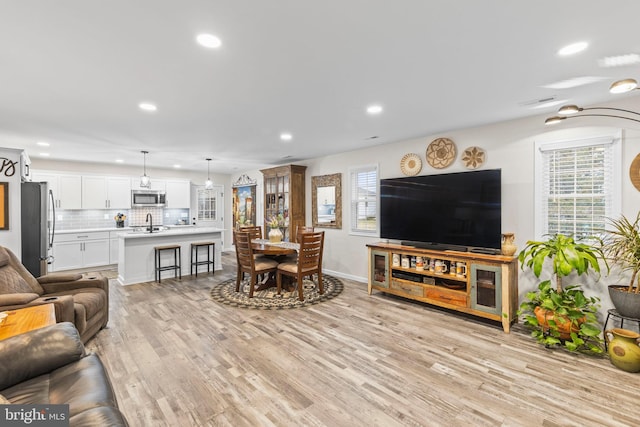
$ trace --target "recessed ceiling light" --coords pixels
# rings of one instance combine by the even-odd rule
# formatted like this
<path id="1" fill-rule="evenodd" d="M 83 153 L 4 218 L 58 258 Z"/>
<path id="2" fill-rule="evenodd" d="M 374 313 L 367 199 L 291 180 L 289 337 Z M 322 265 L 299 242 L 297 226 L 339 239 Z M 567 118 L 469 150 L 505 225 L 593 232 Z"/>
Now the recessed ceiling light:
<path id="1" fill-rule="evenodd" d="M 116 159 L 115 162 L 118 163 L 124 163 L 124 160 L 122 159 Z"/>
<path id="2" fill-rule="evenodd" d="M 284 132 L 286 133 L 280 133 L 280 139 L 283 141 L 291 141 L 292 139 L 292 134 Z"/>
<path id="3" fill-rule="evenodd" d="M 566 89 L 595 83 L 607 79 L 603 77 L 591 76 L 583 76 L 556 82 L 543 86 L 544 88 L 555 89 Z"/>
<path id="4" fill-rule="evenodd" d="M 181 165 L 179 164 L 174 164 L 173 167 L 176 168 L 181 168 Z"/>
<path id="5" fill-rule="evenodd" d="M 369 105 L 366 109 L 367 113 L 371 115 L 374 115 L 382 113 L 383 109 L 383 108 L 381 105 L 377 104 L 372 104 L 374 105 Z"/>
<path id="6" fill-rule="evenodd" d="M 43 152 L 41 153 L 39 153 L 39 155 L 45 157 L 49 157 L 50 155 L 49 153 Z"/>
<path id="7" fill-rule="evenodd" d="M 612 56 L 603 58 L 598 61 L 599 65 L 606 68 L 611 67 L 625 66 L 632 65 L 640 63 L 640 55 L 636 54 L 628 54 L 624 55 Z"/>
<path id="8" fill-rule="evenodd" d="M 199 35 L 195 38 L 197 42 L 204 47 L 214 49 L 219 48 L 222 44 L 221 40 L 216 36 L 209 34 L 204 33 Z"/>
<path id="9" fill-rule="evenodd" d="M 562 48 L 557 52 L 559 56 L 570 56 L 585 50 L 588 46 L 588 42 L 578 42 L 566 46 Z"/>
<path id="10" fill-rule="evenodd" d="M 149 112 L 153 112 L 157 111 L 157 106 L 154 104 L 146 102 L 143 102 L 138 105 L 140 109 Z"/>
<path id="11" fill-rule="evenodd" d="M 43 141 L 38 141 L 36 144 L 36 145 L 44 147 L 49 147 L 50 145 L 50 143 Z"/>

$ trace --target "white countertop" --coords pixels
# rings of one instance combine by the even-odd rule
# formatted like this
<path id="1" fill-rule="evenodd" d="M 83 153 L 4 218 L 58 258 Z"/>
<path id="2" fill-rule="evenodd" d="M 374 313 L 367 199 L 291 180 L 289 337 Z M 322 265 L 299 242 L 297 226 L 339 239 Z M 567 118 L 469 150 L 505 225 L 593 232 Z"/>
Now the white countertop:
<path id="1" fill-rule="evenodd" d="M 87 233 L 89 232 L 122 231 L 130 231 L 133 229 L 130 227 L 119 228 L 115 227 L 106 227 L 102 228 L 95 228 L 73 229 L 66 229 L 62 230 L 56 229 L 55 233 L 58 234 Z"/>
<path id="2" fill-rule="evenodd" d="M 117 231 L 130 232 L 135 228 L 131 226 L 121 228 L 113 227 L 92 228 L 72 229 L 66 229 L 60 230 L 56 229 L 56 234 L 62 234 L 83 233 L 92 232 Z M 171 229 L 206 228 L 212 228 L 210 227 L 197 227 L 193 225 L 164 225 L 160 224 L 160 226 L 167 227 Z"/>
<path id="3" fill-rule="evenodd" d="M 128 239 L 147 238 L 160 238 L 164 236 L 171 236 L 182 235 L 199 234 L 222 233 L 224 229 L 213 227 L 175 227 L 167 230 L 159 231 L 154 231 L 153 233 L 128 231 L 119 235 L 120 238 Z"/>

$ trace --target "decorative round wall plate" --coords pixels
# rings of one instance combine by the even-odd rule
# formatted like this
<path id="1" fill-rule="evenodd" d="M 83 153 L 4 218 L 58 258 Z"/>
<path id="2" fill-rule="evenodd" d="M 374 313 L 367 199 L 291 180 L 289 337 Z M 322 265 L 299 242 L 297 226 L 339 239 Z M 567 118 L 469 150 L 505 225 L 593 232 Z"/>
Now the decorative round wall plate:
<path id="1" fill-rule="evenodd" d="M 481 148 L 476 146 L 472 146 L 465 149 L 462 154 L 462 161 L 467 169 L 475 169 L 483 165 L 485 161 L 485 151 Z"/>
<path id="2" fill-rule="evenodd" d="M 400 166 L 403 173 L 408 176 L 412 176 L 416 175 L 420 172 L 422 167 L 422 163 L 421 159 L 419 155 L 414 153 L 411 153 L 404 155 L 400 163 Z"/>
<path id="3" fill-rule="evenodd" d="M 640 191 L 640 154 L 638 154 L 634 159 L 631 164 L 629 172 L 630 179 L 635 188 L 639 191 Z"/>
<path id="4" fill-rule="evenodd" d="M 454 160 L 456 156 L 456 147 L 452 140 L 448 138 L 439 138 L 432 141 L 427 148 L 426 154 L 427 162 L 433 167 L 437 169 L 441 169 L 450 165 Z"/>

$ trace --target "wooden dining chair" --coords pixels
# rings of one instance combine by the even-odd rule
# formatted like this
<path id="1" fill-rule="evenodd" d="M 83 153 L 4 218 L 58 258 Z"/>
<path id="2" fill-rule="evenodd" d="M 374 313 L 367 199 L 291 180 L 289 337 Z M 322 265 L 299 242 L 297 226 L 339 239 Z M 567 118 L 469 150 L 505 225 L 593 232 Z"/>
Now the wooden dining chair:
<path id="1" fill-rule="evenodd" d="M 300 241 L 298 236 L 302 233 L 305 233 L 314 232 L 314 227 L 312 226 L 301 225 L 297 225 L 296 230 L 296 237 L 298 242 Z"/>
<path id="2" fill-rule="evenodd" d="M 250 240 L 257 239 L 263 239 L 262 228 L 261 226 L 241 226 L 240 228 L 239 226 L 239 231 L 248 232 L 250 233 Z M 256 254 L 255 253 L 254 258 L 264 258 L 264 256 L 260 254 Z M 264 275 L 260 275 L 261 278 Z"/>
<path id="3" fill-rule="evenodd" d="M 278 264 L 275 260 L 264 257 L 255 258 L 251 245 L 251 236 L 249 232 L 234 231 L 234 239 L 236 243 L 237 270 L 236 287 L 236 292 L 240 292 L 240 283 L 244 278 L 244 274 L 247 273 L 250 275 L 250 285 L 249 298 L 253 297 L 259 274 L 262 275 L 272 272 L 276 272 Z"/>
<path id="4" fill-rule="evenodd" d="M 313 281 L 313 275 L 317 273 L 319 293 L 324 294 L 322 278 L 322 260 L 324 237 L 324 231 L 320 232 L 304 233 L 300 234 L 298 257 L 296 262 L 283 262 L 278 265 L 276 275 L 277 289 L 277 293 L 280 294 L 282 285 L 282 276 L 286 275 L 294 278 L 297 284 L 298 292 L 298 297 L 300 301 L 304 301 L 303 288 L 303 278 L 309 276 Z"/>
<path id="5" fill-rule="evenodd" d="M 240 228 L 239 226 L 239 231 L 249 232 L 250 234 L 250 238 L 253 239 L 263 239 L 262 228 L 261 226 L 241 226 Z"/>

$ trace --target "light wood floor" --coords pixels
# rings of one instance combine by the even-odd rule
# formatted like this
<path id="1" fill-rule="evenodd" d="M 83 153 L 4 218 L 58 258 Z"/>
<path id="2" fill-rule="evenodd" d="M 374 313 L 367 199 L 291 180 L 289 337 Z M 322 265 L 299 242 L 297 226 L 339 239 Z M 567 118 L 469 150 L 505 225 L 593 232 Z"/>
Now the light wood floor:
<path id="1" fill-rule="evenodd" d="M 606 358 L 593 358 L 540 347 L 517 326 L 511 334 L 504 334 L 500 328 L 379 293 L 368 296 L 364 284 L 345 280 L 345 292 L 328 302 L 302 309 L 275 311 L 259 311 L 234 308 L 214 302 L 208 297 L 211 287 L 235 275 L 235 258 L 224 254 L 225 271 L 182 281 L 163 279 L 162 283 L 148 283 L 123 287 L 112 281 L 110 325 L 87 344 L 88 349 L 99 353 L 108 368 L 121 408 L 132 426 L 547 426 L 637 426 L 640 401 L 640 374 L 629 374 L 614 368 Z"/>

